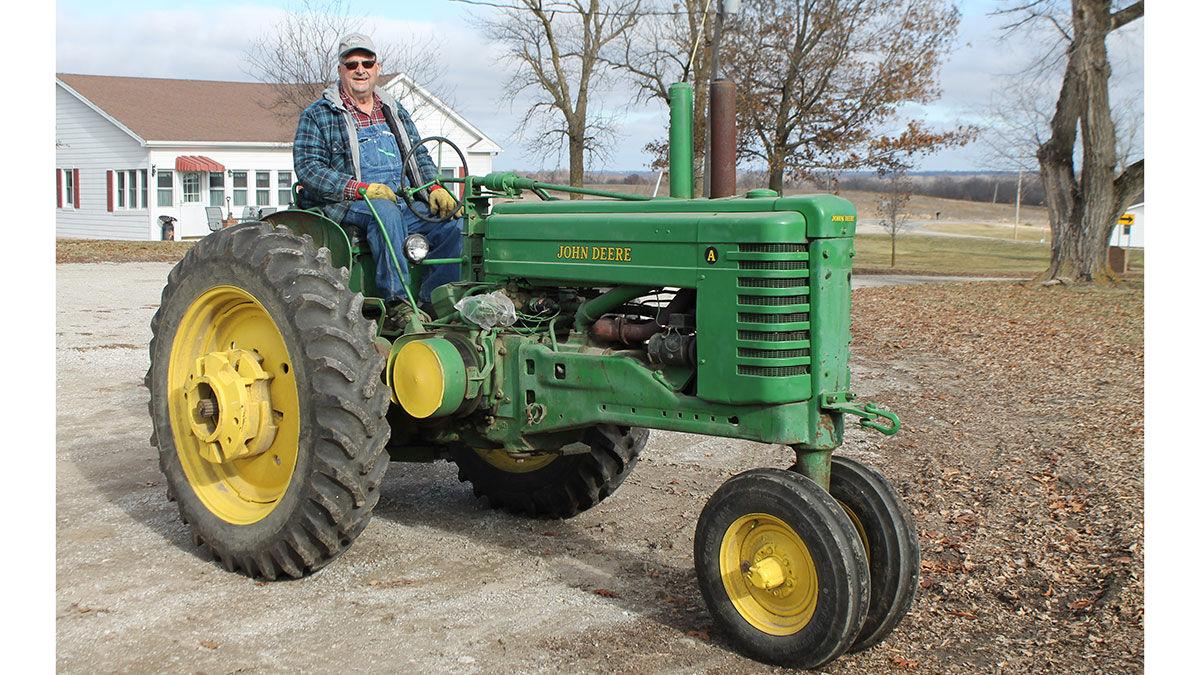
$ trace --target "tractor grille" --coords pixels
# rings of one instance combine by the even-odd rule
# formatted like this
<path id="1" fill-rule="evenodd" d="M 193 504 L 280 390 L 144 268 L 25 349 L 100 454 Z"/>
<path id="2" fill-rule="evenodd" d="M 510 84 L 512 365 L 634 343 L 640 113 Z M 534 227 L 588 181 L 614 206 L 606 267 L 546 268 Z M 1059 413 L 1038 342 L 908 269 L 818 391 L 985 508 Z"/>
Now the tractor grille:
<path id="1" fill-rule="evenodd" d="M 739 245 L 737 255 L 738 264 L 737 353 L 737 375 L 771 378 L 784 378 L 809 375 L 811 363 L 809 285 L 809 262 L 807 246 L 803 243 L 750 243 Z"/>

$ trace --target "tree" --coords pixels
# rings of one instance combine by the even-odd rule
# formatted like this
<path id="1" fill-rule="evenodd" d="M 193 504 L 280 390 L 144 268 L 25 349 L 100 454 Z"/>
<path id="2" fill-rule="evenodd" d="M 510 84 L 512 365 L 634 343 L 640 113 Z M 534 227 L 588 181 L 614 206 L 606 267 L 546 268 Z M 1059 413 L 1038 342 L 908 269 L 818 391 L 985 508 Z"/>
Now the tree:
<path id="1" fill-rule="evenodd" d="M 805 179 L 817 172 L 871 168 L 889 170 L 918 154 L 969 140 L 974 130 L 964 127 L 942 132 L 931 131 L 915 120 L 900 124 L 898 118 L 901 105 L 932 102 L 940 93 L 937 77 L 941 63 L 952 45 L 959 21 L 959 11 L 947 0 L 748 0 L 729 35 L 726 71 L 739 89 L 739 155 L 766 163 L 771 189 L 782 190 L 785 179 Z"/>
<path id="2" fill-rule="evenodd" d="M 1144 188 L 1144 160 L 1137 160 L 1118 170 L 1117 130 L 1110 102 L 1109 84 L 1112 71 L 1105 39 L 1113 32 L 1144 16 L 1143 2 L 1139 0 L 1114 12 L 1111 0 L 1070 0 L 1070 15 L 1063 17 L 1061 4 L 1052 0 L 1022 0 L 1022 5 L 1003 10 L 1017 19 L 1005 28 L 1012 31 L 1037 23 L 1050 23 L 1066 46 L 1061 84 L 1046 140 L 1038 146 L 1037 157 L 1049 213 L 1052 239 L 1050 264 L 1043 276 L 1046 281 L 1075 281 L 1087 283 L 1115 279 L 1106 257 L 1107 243 L 1117 219 Z M 1078 146 L 1081 162 L 1077 171 L 1075 163 Z"/>
<path id="3" fill-rule="evenodd" d="M 641 104 L 658 99 L 666 110 L 669 103 L 668 87 L 675 82 L 692 83 L 694 94 L 693 133 L 695 194 L 701 194 L 704 177 L 702 172 L 707 140 L 708 83 L 711 76 L 711 45 L 714 13 L 720 0 L 680 0 L 670 3 L 659 3 L 643 13 L 639 21 L 601 56 L 608 64 L 627 75 L 635 87 L 634 102 Z M 652 155 L 651 169 L 667 168 L 669 153 L 668 144 L 665 136 L 646 145 L 644 150 Z"/>
<path id="4" fill-rule="evenodd" d="M 913 192 L 913 186 L 907 175 L 906 166 L 880 173 L 885 186 L 878 196 L 877 211 L 881 218 L 881 224 L 890 236 L 891 244 L 891 267 L 895 268 L 896 256 L 896 241 L 900 233 L 910 227 L 911 223 L 905 210 Z"/>
<path id="5" fill-rule="evenodd" d="M 265 105 L 282 119 L 294 121 L 305 107 L 321 97 L 324 90 L 335 80 L 338 60 L 337 48 L 341 37 L 350 32 L 371 33 L 365 18 L 351 13 L 351 0 L 296 0 L 295 4 L 288 7 L 280 23 L 251 42 L 244 52 L 244 71 L 259 82 L 272 85 L 273 99 Z M 403 72 L 428 87 L 434 85 L 442 71 L 428 42 L 405 40 L 403 49 L 372 35 L 378 50 L 377 57 L 382 67 L 392 73 Z M 440 97 L 445 98 L 447 92 L 438 92 Z"/>
<path id="6" fill-rule="evenodd" d="M 529 92 L 533 97 L 521 122 L 522 134 L 528 136 L 530 126 L 543 155 L 560 153 L 565 144 L 568 152 L 570 185 L 582 186 L 586 154 L 602 153 L 614 135 L 609 121 L 589 111 L 591 96 L 598 89 L 608 66 L 600 59 L 600 53 L 635 24 L 641 0 L 566 0 L 551 2 L 540 0 L 513 0 L 513 6 L 499 9 L 489 18 L 481 19 L 480 25 L 487 37 L 503 46 L 516 70 L 505 90 L 511 100 Z"/>

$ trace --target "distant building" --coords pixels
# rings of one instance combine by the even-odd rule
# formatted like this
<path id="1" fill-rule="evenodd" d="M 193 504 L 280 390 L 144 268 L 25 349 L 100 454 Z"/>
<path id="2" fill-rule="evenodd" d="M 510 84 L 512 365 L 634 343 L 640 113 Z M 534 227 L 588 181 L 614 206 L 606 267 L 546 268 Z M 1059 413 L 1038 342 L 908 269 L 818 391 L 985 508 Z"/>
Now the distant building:
<path id="1" fill-rule="evenodd" d="M 1132 217 L 1133 222 L 1128 224 L 1122 223 L 1119 219 L 1110 238 L 1109 245 L 1127 248 L 1144 248 L 1144 231 L 1145 225 L 1144 202 L 1129 207 L 1123 214 Z"/>
<path id="2" fill-rule="evenodd" d="M 219 206 L 225 215 L 241 216 L 247 207 L 287 208 L 291 200 L 290 188 L 295 179 L 291 153 L 296 121 L 282 119 L 265 108 L 271 97 L 271 84 L 59 74 L 56 78 L 56 236 L 67 237 L 142 240 L 162 238 L 158 216 L 176 217 L 175 238 L 199 237 L 209 233 L 204 207 Z M 421 134 L 446 136 L 464 150 L 471 174 L 486 174 L 501 148 L 442 101 L 401 74 L 385 77 L 385 85 L 412 114 Z M 462 168 L 451 150 L 435 158 L 446 175 L 462 175 Z"/>

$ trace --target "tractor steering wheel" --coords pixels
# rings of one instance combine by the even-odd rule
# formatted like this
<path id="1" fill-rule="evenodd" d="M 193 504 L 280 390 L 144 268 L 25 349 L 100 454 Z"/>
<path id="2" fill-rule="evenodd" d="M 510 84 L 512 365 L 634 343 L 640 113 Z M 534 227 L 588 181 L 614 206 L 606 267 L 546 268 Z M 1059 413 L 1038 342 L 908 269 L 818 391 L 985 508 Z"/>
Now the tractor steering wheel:
<path id="1" fill-rule="evenodd" d="M 443 218 L 432 215 L 432 209 L 416 209 L 413 203 L 417 201 L 415 196 L 419 189 L 406 188 L 397 191 L 415 216 L 427 222 L 434 223 L 443 223 L 457 217 L 462 205 L 462 200 L 455 196 L 453 192 L 447 189 L 455 203 L 448 216 Z M 431 142 L 448 145 L 457 156 L 465 174 L 469 174 L 465 156 L 458 146 L 447 138 L 440 136 L 429 136 L 419 140 L 415 147 L 420 147 Z M 406 167 L 409 155 L 402 146 L 400 152 L 401 165 Z M 427 211 L 430 215 L 425 215 L 422 211 Z"/>

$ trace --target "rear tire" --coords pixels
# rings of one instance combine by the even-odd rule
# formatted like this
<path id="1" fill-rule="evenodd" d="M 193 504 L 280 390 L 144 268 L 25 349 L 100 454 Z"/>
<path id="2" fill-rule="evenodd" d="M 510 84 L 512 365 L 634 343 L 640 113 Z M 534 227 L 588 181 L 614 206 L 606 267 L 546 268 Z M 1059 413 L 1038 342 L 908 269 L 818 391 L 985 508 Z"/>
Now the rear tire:
<path id="1" fill-rule="evenodd" d="M 391 430 L 384 420 L 389 396 L 379 377 L 385 360 L 373 347 L 374 326 L 361 315 L 362 296 L 348 291 L 346 270 L 331 267 L 328 249 L 315 250 L 310 240 L 264 223 L 251 222 L 215 232 L 199 242 L 171 272 L 151 325 L 150 368 L 144 381 L 150 390 L 149 409 L 169 498 L 173 497 L 197 544 L 208 548 L 226 569 L 261 578 L 300 577 L 323 567 L 343 552 L 368 524 L 388 460 L 384 447 Z M 221 383 L 248 370 L 245 359 L 232 368 L 196 372 L 201 360 L 238 353 L 257 361 L 269 380 L 269 394 L 258 420 L 272 416 L 278 432 L 252 434 L 245 445 L 271 443 L 261 455 L 241 456 L 202 438 L 204 419 L 219 425 L 243 420 L 253 405 L 239 403 L 238 393 L 252 389 L 227 388 Z M 226 393 L 205 414 L 180 392 L 215 372 L 212 388 Z"/>
<path id="2" fill-rule="evenodd" d="M 486 452 L 463 447 L 457 448 L 452 452 L 452 458 L 459 468 L 459 480 L 471 483 L 476 497 L 486 497 L 492 508 L 499 508 L 515 514 L 551 518 L 569 518 L 598 504 L 615 491 L 634 468 L 649 436 L 647 429 L 622 427 L 604 424 L 588 429 L 581 440 L 591 448 L 589 453 L 574 455 L 543 455 L 519 461 L 510 459 L 502 449 Z"/>
<path id="3" fill-rule="evenodd" d="M 788 667 L 817 668 L 845 652 L 855 640 L 866 616 L 870 594 L 866 554 L 850 519 L 834 499 L 812 480 L 793 472 L 770 468 L 749 470 L 726 481 L 705 505 L 698 522 L 693 553 L 700 590 L 713 619 L 746 655 L 765 662 Z"/>

